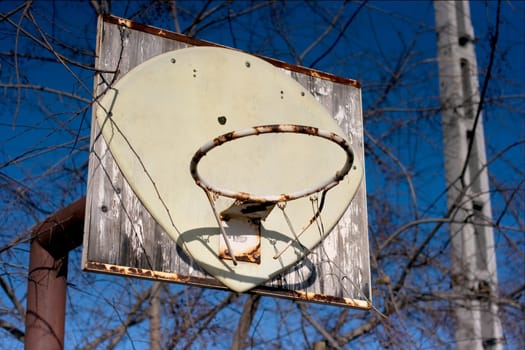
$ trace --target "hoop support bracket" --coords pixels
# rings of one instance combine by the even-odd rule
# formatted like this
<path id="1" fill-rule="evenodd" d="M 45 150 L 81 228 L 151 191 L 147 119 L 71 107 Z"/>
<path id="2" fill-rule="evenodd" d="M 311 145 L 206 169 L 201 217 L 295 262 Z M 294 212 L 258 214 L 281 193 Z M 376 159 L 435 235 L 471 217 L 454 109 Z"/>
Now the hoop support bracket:
<path id="1" fill-rule="evenodd" d="M 196 151 L 190 163 L 190 172 L 196 184 L 204 190 L 210 202 L 222 236 L 226 244 L 227 252 L 223 255 L 232 259 L 234 265 L 237 265 L 237 260 L 220 214 L 215 207 L 212 194 L 232 198 L 244 203 L 264 203 L 273 208 L 276 203 L 286 202 L 308 196 L 322 191 L 322 203 L 326 192 L 335 186 L 347 175 L 353 164 L 354 160 L 353 150 L 344 138 L 332 132 L 308 126 L 289 124 L 276 124 L 274 125 L 262 125 L 230 132 L 219 136 L 208 142 Z M 289 133 L 304 134 L 324 138 L 337 144 L 344 150 L 347 156 L 344 166 L 331 177 L 313 187 L 287 194 L 258 196 L 244 192 L 237 192 L 212 185 L 202 178 L 198 171 L 198 165 L 200 161 L 210 150 L 223 144 L 240 138 L 269 133 Z M 299 237 L 304 233 L 319 216 L 322 209 L 322 204 L 305 227 L 297 234 L 288 222 L 295 238 L 290 241 L 273 258 L 278 259 L 294 242 L 298 242 Z"/>

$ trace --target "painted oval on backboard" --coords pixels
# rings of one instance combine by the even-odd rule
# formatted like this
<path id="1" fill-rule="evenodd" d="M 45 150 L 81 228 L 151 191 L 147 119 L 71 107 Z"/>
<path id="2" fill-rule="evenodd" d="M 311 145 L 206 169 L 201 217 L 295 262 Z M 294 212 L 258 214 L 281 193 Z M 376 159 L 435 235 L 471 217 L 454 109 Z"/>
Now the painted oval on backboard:
<path id="1" fill-rule="evenodd" d="M 335 187 L 327 193 L 322 212 L 316 223 L 309 226 L 296 243 L 294 236 L 314 215 L 321 198 L 313 196 L 288 202 L 284 209 L 274 208 L 255 220 L 255 225 L 225 220 L 233 241 L 248 241 L 255 250 L 250 257 L 256 256 L 255 261 L 240 261 L 237 265 L 220 253 L 222 244 L 216 217 L 205 192 L 195 184 L 189 169 L 193 154 L 208 141 L 227 132 L 268 124 L 293 124 L 311 126 L 345 136 L 328 111 L 303 87 L 282 70 L 259 58 L 233 50 L 213 47 L 193 47 L 159 55 L 134 68 L 106 92 L 97 109 L 97 119 L 104 138 L 125 178 L 153 217 L 202 268 L 233 290 L 241 292 L 263 283 L 299 260 L 335 226 L 352 199 L 362 178 L 363 167 L 355 160 L 349 174 Z M 290 193 L 315 185 L 334 174 L 345 163 L 346 155 L 335 143 L 316 137 L 291 134 L 265 134 L 232 141 L 214 149 L 200 161 L 199 169 L 207 180 L 223 188 L 263 195 Z M 227 216 L 244 208 L 234 206 L 234 200 L 219 196 L 213 200 L 217 212 Z M 295 241 L 289 249 L 283 250 L 291 241 Z M 278 259 L 273 259 L 278 253 L 282 253 Z M 235 248 L 243 245 L 236 242 Z"/>

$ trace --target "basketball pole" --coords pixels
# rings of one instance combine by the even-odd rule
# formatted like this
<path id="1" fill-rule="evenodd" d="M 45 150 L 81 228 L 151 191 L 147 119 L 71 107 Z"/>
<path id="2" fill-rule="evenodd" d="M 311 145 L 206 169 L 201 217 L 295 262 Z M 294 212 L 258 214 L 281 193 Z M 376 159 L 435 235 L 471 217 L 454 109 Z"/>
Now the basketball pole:
<path id="1" fill-rule="evenodd" d="M 68 206 L 53 214 L 37 225 L 32 230 L 32 237 L 30 245 L 30 256 L 28 278 L 24 344 L 26 350 L 42 349 L 59 350 L 64 348 L 65 319 L 66 301 L 68 252 L 81 245 L 85 211 L 85 196 Z"/>
<path id="2" fill-rule="evenodd" d="M 474 34 L 470 16 L 470 8 L 468 0 L 459 1 L 434 1 L 438 51 L 439 73 L 446 180 L 448 190 L 447 199 L 449 210 L 454 216 L 450 225 L 452 269 L 451 278 L 453 291 L 458 297 L 454 311 L 456 324 L 455 328 L 456 348 L 460 350 L 502 349 L 503 338 L 496 300 L 497 296 L 497 275 L 493 231 L 490 225 L 492 219 L 483 127 L 480 108 L 480 95 L 476 57 L 474 46 Z"/>

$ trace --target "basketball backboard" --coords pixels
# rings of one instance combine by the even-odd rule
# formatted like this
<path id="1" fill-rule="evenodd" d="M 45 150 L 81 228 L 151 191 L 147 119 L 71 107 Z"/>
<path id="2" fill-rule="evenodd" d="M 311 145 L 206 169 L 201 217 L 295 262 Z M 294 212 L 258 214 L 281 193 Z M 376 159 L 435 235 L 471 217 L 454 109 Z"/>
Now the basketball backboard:
<path id="1" fill-rule="evenodd" d="M 96 81 L 96 88 L 101 97 L 95 108 L 83 261 L 84 269 L 127 274 L 212 287 L 288 297 L 366 308 L 370 306 L 370 295 L 366 208 L 363 174 L 363 154 L 360 88 L 357 82 L 251 55 L 113 17 L 104 17 L 100 22 L 98 48 L 98 68 L 106 72 Z M 320 190 L 296 200 L 276 201 L 264 208 L 253 209 L 255 201 L 239 202 L 238 198 L 220 195 L 221 191 L 205 191 L 197 185 L 197 178 L 231 193 L 251 194 L 252 199 L 290 193 L 301 193 L 333 177 L 348 163 L 347 173 L 327 192 Z M 199 177 L 191 173 L 190 163 L 199 149 L 219 136 L 266 125 L 310 128 L 308 133 L 256 133 L 211 148 L 198 161 Z M 313 129 L 341 137 L 341 144 L 311 133 Z M 250 220 L 231 220 L 247 210 L 252 212 Z M 220 220 L 226 222 L 227 234 L 220 235 Z M 319 205 L 323 211 L 316 217 Z"/>

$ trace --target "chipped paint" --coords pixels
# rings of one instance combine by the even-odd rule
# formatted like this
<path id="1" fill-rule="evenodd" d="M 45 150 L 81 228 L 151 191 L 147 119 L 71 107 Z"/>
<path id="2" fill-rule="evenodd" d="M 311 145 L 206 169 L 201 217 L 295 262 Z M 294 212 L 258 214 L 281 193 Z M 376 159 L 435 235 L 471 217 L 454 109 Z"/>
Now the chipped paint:
<path id="1" fill-rule="evenodd" d="M 133 26 L 133 22 L 130 20 L 122 18 L 116 18 L 117 22 L 117 24 L 128 27 L 128 28 L 132 28 Z"/>
<path id="2" fill-rule="evenodd" d="M 319 87 L 314 91 L 313 92 L 314 96 L 327 96 L 330 94 L 329 90 L 326 85 L 323 85 Z"/>
<path id="3" fill-rule="evenodd" d="M 350 307 L 367 309 L 371 309 L 371 303 L 368 301 L 358 300 L 349 298 L 339 297 L 334 297 L 317 293 L 310 293 L 302 291 L 294 291 L 294 293 L 297 297 L 299 299 L 320 303 L 326 304 L 339 305 L 342 303 L 346 306 Z"/>
<path id="4" fill-rule="evenodd" d="M 84 267 L 87 270 L 111 274 L 123 275 L 133 277 L 137 277 L 170 282 L 186 284 L 204 285 L 212 287 L 216 287 L 220 286 L 219 282 L 213 279 L 188 276 L 180 275 L 176 273 L 171 273 L 155 271 L 148 269 L 121 266 L 109 264 L 93 262 L 87 262 Z"/>
<path id="5" fill-rule="evenodd" d="M 342 125 L 344 122 L 346 118 L 346 113 L 345 108 L 341 107 L 338 107 L 338 109 L 337 113 L 333 116 L 336 121 L 337 121 L 339 125 Z M 348 134 L 352 135 L 352 131 Z M 345 131 L 347 131 L 346 129 Z"/>
<path id="6" fill-rule="evenodd" d="M 218 255 L 220 259 L 233 260 L 232 253 L 236 260 L 245 262 L 261 264 L 261 217 L 257 218 L 255 212 L 243 214 L 243 204 L 236 201 L 231 207 L 221 212 L 221 225 L 231 246 L 231 250 L 224 238 L 221 234 L 219 245 Z M 271 210 L 263 211 L 262 215 L 267 215 Z"/>

